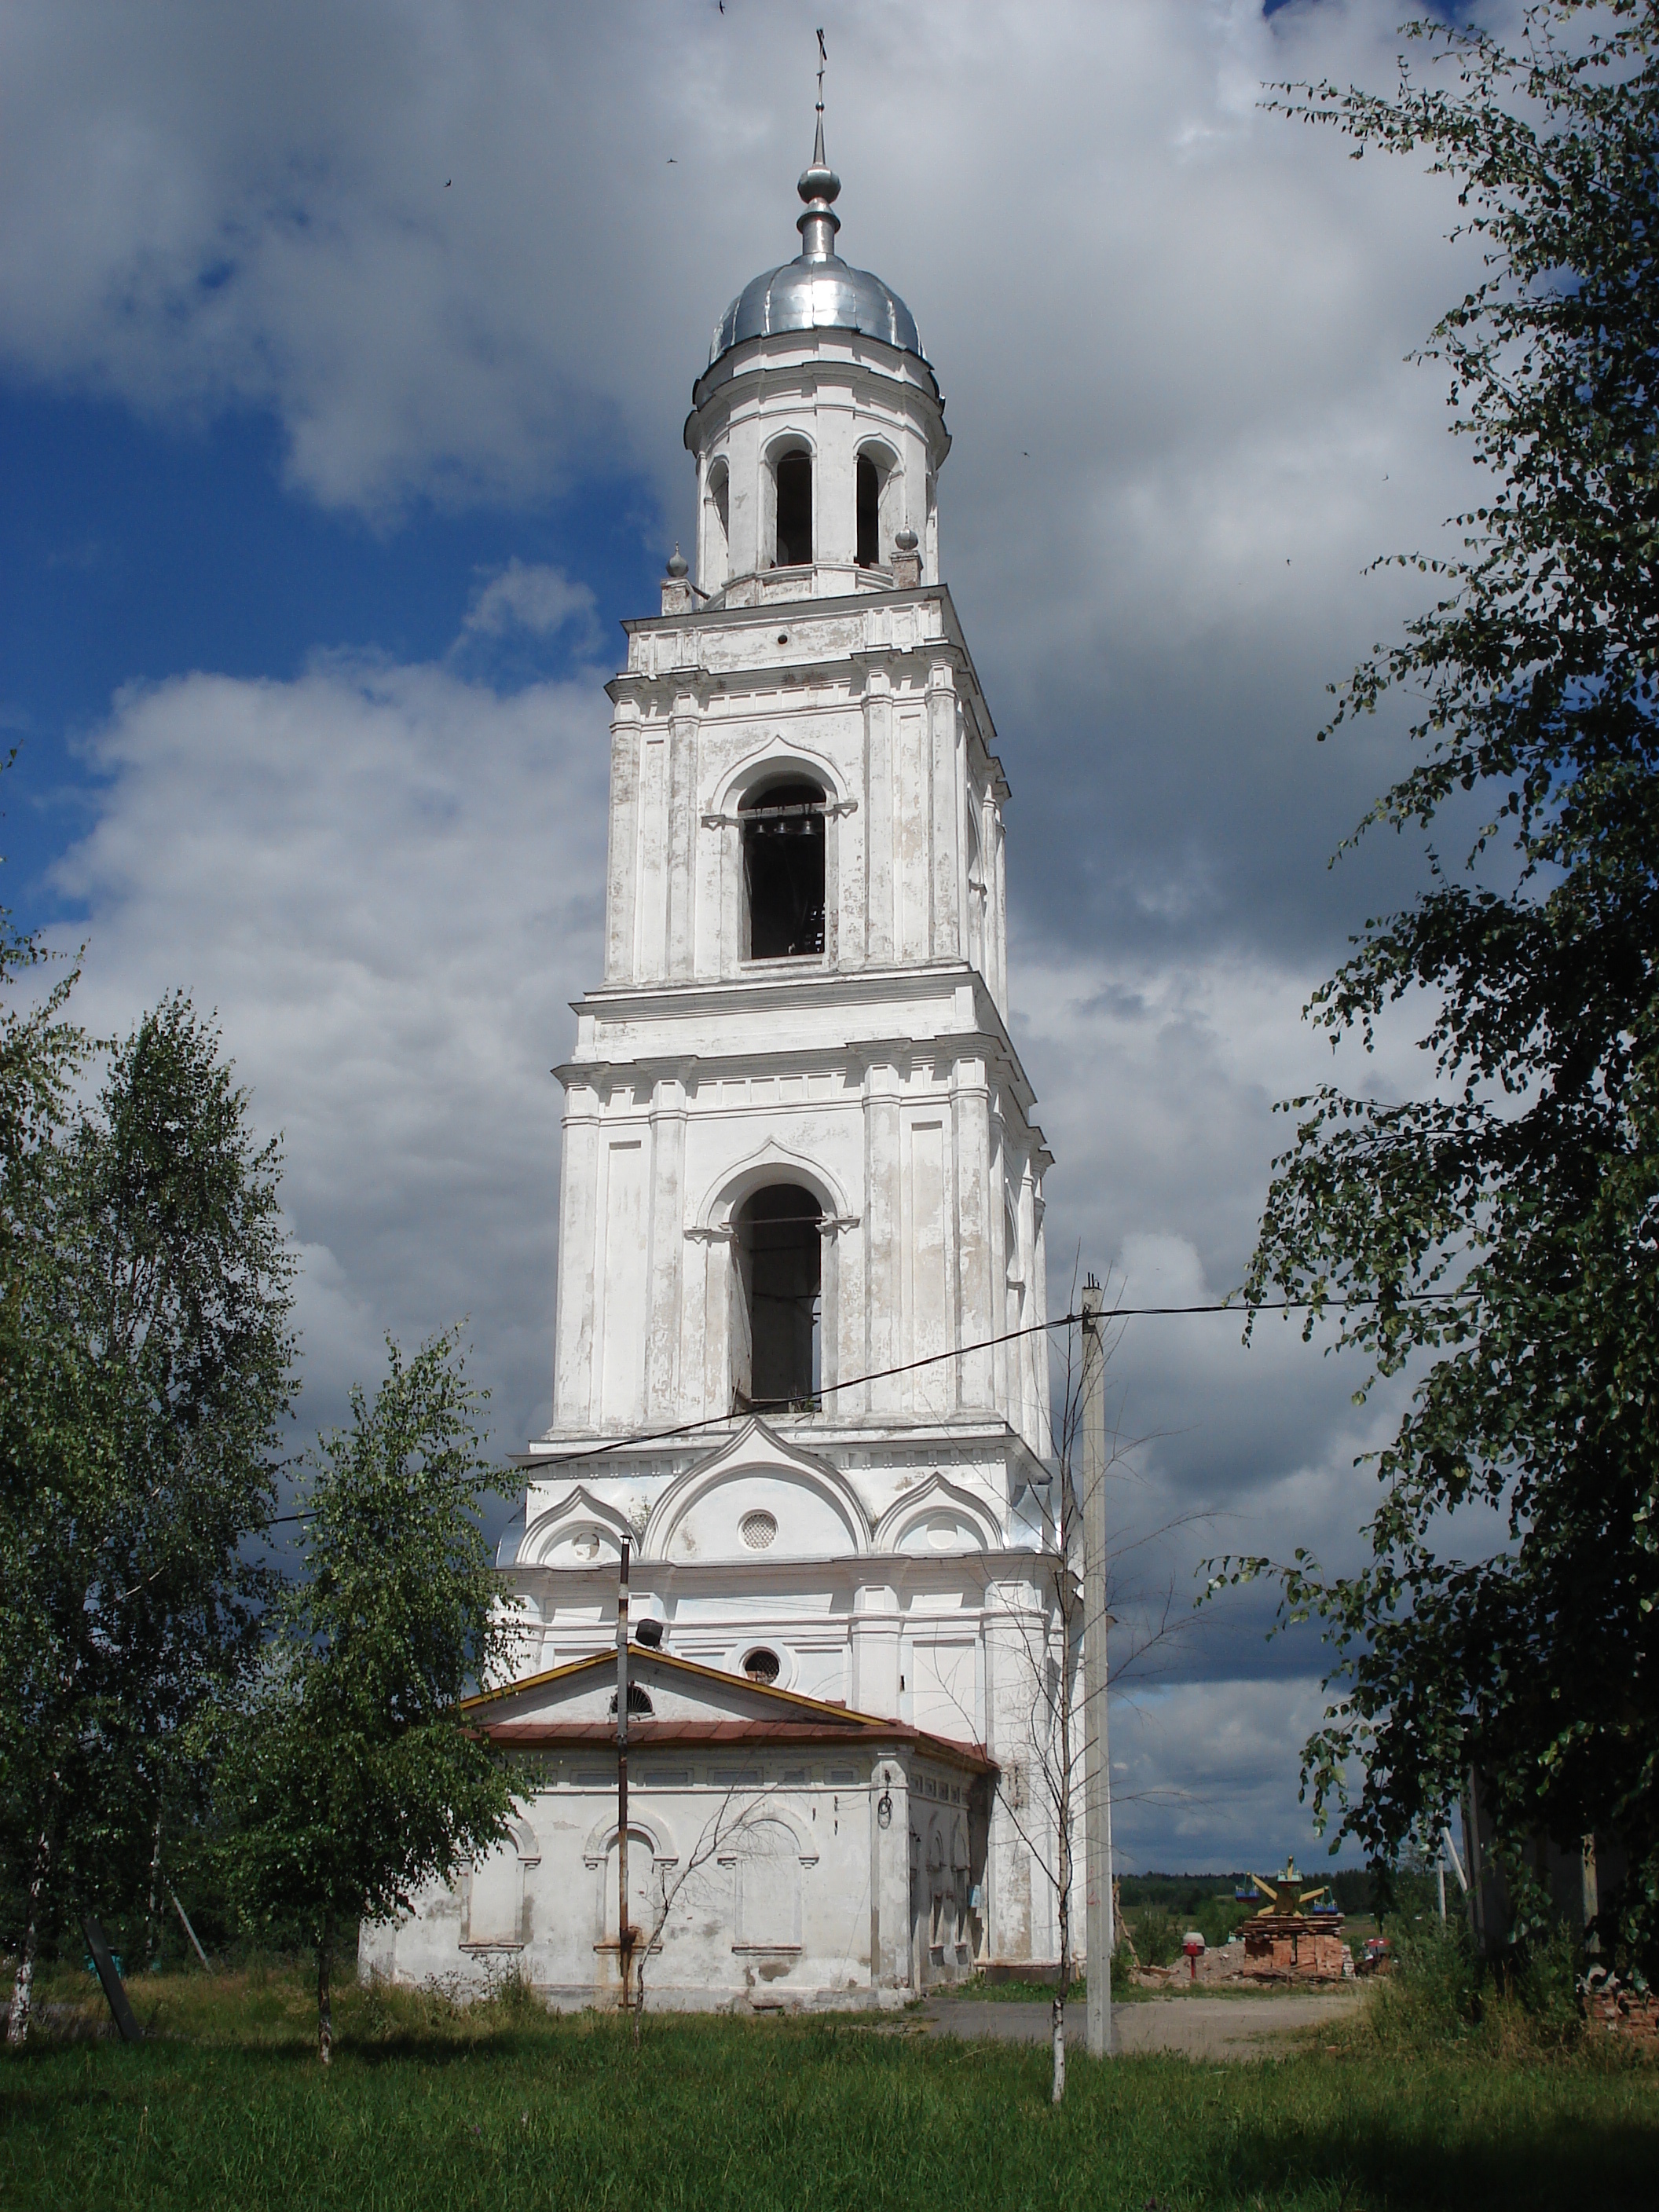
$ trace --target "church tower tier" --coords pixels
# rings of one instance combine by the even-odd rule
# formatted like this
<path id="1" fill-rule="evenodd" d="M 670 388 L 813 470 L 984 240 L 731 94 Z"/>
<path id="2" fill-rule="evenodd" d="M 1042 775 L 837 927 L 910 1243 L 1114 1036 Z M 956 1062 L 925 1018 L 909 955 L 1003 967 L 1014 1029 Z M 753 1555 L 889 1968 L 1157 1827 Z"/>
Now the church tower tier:
<path id="1" fill-rule="evenodd" d="M 593 2002 L 619 1973 L 614 1735 L 618 1560 L 628 1545 L 639 1661 L 628 1866 L 662 1881 L 738 1785 L 760 1792 L 769 1841 L 710 1863 L 711 1900 L 652 1972 L 659 2002 L 733 2002 L 762 1976 L 769 2002 L 901 2003 L 930 1981 L 1057 1955 L 1044 1684 L 1060 1662 L 1042 1187 L 1050 1160 L 1010 1030 L 1003 828 L 1009 795 L 991 719 L 939 562 L 937 479 L 950 447 L 939 389 L 908 309 L 884 283 L 842 262 L 821 111 L 794 259 L 754 279 L 720 319 L 684 434 L 697 473 L 696 566 L 671 559 L 657 614 L 627 623 L 627 665 L 613 680 L 603 980 L 581 998 L 564 1085 L 553 1425 L 525 1454 L 526 1514 L 502 1551 L 526 1631 L 526 1674 L 478 1700 L 480 1724 L 542 1757 L 546 1779 L 513 1847 L 368 1956 L 386 1972 L 444 1972 L 454 1950 L 505 1950 L 553 2001 Z"/>
<path id="2" fill-rule="evenodd" d="M 1048 1448 L 1046 1352 L 1022 1330 L 1045 1322 L 1042 1180 L 1049 1160 L 1007 1024 L 1003 810 L 1008 796 L 989 714 L 937 560 L 936 472 L 949 447 L 939 393 L 909 312 L 885 284 L 834 254 L 839 181 L 823 158 L 822 132 L 800 183 L 802 255 L 749 284 L 720 319 L 685 434 L 699 478 L 699 580 L 671 562 L 659 617 L 629 623 L 628 666 L 614 681 L 604 986 L 583 998 L 566 1086 L 554 1441 L 629 1434 L 758 1411 L 832 1434 L 910 1439 L 968 1424 L 1006 1429 L 1012 1491 L 1036 1480 Z"/>

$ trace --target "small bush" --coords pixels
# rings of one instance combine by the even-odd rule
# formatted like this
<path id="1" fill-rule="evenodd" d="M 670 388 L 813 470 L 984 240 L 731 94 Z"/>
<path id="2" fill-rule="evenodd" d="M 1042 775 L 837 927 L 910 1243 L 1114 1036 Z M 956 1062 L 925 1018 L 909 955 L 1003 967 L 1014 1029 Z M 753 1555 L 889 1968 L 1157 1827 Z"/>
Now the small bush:
<path id="1" fill-rule="evenodd" d="M 494 2013 L 496 2023 L 507 2026 L 526 2024 L 544 2019 L 549 2010 L 516 1962 L 495 1983 L 487 1999 L 482 2001 Z"/>
<path id="2" fill-rule="evenodd" d="M 1146 1906 L 1124 1916 L 1138 1960 L 1144 1967 L 1168 1965 L 1180 1956 L 1184 1927 L 1171 1912 L 1156 1906 Z"/>
<path id="3" fill-rule="evenodd" d="M 1466 1930 L 1461 1924 L 1443 1926 L 1437 1919 L 1430 1923 L 1389 1923 L 1389 1936 L 1394 1956 L 1394 1971 L 1380 1980 L 1367 2016 L 1368 2029 L 1393 2050 L 1416 2051 L 1440 2050 L 1468 2040 L 1481 2021 L 1483 1971 Z"/>
<path id="4" fill-rule="evenodd" d="M 1578 1955 L 1567 1928 L 1557 1922 L 1545 1938 L 1531 1942 L 1513 1969 L 1513 1996 L 1531 2024 L 1535 2039 L 1555 2047 L 1567 2047 L 1578 2041 L 1583 2025 L 1577 1995 Z"/>

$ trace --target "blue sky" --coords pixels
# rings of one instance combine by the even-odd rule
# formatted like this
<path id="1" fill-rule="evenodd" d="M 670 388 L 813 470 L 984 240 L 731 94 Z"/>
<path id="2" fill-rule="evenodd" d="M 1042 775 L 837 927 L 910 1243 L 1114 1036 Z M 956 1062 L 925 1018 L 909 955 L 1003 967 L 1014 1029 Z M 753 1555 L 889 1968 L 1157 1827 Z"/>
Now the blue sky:
<path id="1" fill-rule="evenodd" d="M 659 506 L 648 484 L 595 467 L 561 497 L 440 509 L 422 500 L 390 521 L 327 508 L 283 484 L 283 428 L 270 414 L 242 410 L 183 423 L 140 416 L 118 402 L 78 397 L 14 380 L 0 395 L 0 569 L 7 576 L 1 709 L 19 759 L 4 787 L 5 895 L 24 927 L 83 917 L 86 907 L 52 883 L 50 866 L 86 826 L 99 784 L 75 740 L 104 719 L 118 689 L 197 671 L 289 680 L 318 653 L 367 653 L 404 663 L 441 659 L 452 646 L 481 580 L 514 560 L 579 568 L 604 629 L 648 602 L 659 571 Z M 570 635 L 520 633 L 472 652 L 473 665 L 501 688 L 567 672 L 575 656 Z"/>
<path id="2" fill-rule="evenodd" d="M 390 1327 L 407 1340 L 465 1318 L 506 1450 L 547 1421 L 558 1096 L 572 997 L 597 974 L 606 701 L 621 617 L 650 611 L 664 557 L 690 522 L 681 424 L 715 317 L 750 276 L 793 252 L 793 180 L 810 143 L 813 33 L 829 0 L 581 9 L 466 0 L 295 0 L 281 11 L 28 0 L 0 17 L 0 70 L 20 87 L 0 155 L 0 713 L 20 757 L 4 787 L 4 896 L 63 949 L 87 943 L 82 1018 L 107 1032 L 175 984 L 216 1010 L 264 1127 L 283 1131 L 301 1279 L 307 1423 L 334 1419 Z M 1403 361 L 1468 279 L 1444 185 L 1261 112 L 1261 86 L 1281 76 L 1392 81 L 1399 0 L 1046 0 L 1042 8 L 841 0 L 829 9 L 830 155 L 843 177 L 842 250 L 907 297 L 941 378 L 956 444 L 941 483 L 944 563 L 988 693 L 1009 776 L 1015 1027 L 1058 1162 L 1048 1194 L 1055 1297 L 1077 1254 L 1138 1301 L 1211 1297 L 1239 1280 L 1281 1124 L 1270 1109 L 1329 1066 L 1299 1011 L 1362 917 L 1416 882 L 1421 856 L 1394 840 L 1331 870 L 1328 855 L 1400 760 L 1395 720 L 1316 747 L 1328 684 L 1413 606 L 1407 582 L 1365 574 L 1376 553 L 1434 542 L 1466 489 L 1437 376 Z M 1355 1376 L 1274 1327 L 1247 1354 L 1221 1322 L 1133 1324 L 1113 1358 L 1126 1538 L 1167 1528 L 1126 1565 L 1121 1611 L 1146 1622 L 1206 1553 L 1305 1543 L 1352 1559 L 1387 1408 L 1353 1407 Z M 1263 1642 L 1260 1605 L 1204 1618 L 1152 1656 L 1115 1729 L 1131 1863 L 1228 1866 L 1310 1845 L 1295 1753 L 1318 1710 L 1316 1650 Z M 1424 1072 L 1393 1030 L 1359 1079 L 1397 1095 Z"/>

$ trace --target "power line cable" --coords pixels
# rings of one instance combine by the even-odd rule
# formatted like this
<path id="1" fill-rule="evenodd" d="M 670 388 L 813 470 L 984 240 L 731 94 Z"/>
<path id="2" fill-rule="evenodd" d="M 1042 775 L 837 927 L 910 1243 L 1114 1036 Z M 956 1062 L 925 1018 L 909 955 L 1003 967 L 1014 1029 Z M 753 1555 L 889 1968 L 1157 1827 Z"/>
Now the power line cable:
<path id="1" fill-rule="evenodd" d="M 1130 1318 L 1185 1316 L 1227 1313 L 1248 1316 L 1271 1310 L 1341 1311 L 1384 1304 L 1379 1294 L 1344 1298 L 1265 1300 L 1253 1303 L 1234 1300 L 1177 1305 L 1104 1308 L 1097 1318 L 1103 1325 Z M 567 1454 L 514 1454 L 509 1464 L 523 1471 L 579 1464 L 632 1448 L 675 1440 L 714 1427 L 728 1425 L 737 1417 L 730 1411 L 659 1431 L 634 1432 Z M 880 1380 L 890 1379 L 936 1364 L 1080 1322 L 1081 1314 L 1070 1312 L 1048 1321 L 825 1386 L 811 1395 L 817 1401 Z M 1467 1303 L 1469 1293 L 1450 1291 L 1403 1294 L 1394 1303 L 1409 1304 Z M 274 1517 L 252 1534 L 314 1517 L 307 1510 Z M 763 1402 L 778 1411 L 795 1401 Z"/>

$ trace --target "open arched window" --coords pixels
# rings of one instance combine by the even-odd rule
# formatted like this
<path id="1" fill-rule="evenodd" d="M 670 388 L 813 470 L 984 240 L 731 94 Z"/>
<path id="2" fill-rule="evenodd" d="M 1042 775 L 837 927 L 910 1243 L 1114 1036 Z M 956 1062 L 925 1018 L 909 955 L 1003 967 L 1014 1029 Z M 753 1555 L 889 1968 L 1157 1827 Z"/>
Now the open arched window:
<path id="1" fill-rule="evenodd" d="M 780 455 L 775 465 L 775 565 L 782 567 L 810 564 L 813 559 L 813 498 L 811 457 L 807 453 L 796 451 Z"/>
<path id="2" fill-rule="evenodd" d="M 856 465 L 856 561 L 859 567 L 872 568 L 878 565 L 880 558 L 880 525 L 881 475 L 873 459 L 867 454 L 860 454 Z"/>
<path id="3" fill-rule="evenodd" d="M 726 580 L 729 572 L 729 470 L 723 459 L 712 465 L 708 477 L 704 574 L 702 581 L 717 587 Z"/>
<path id="4" fill-rule="evenodd" d="M 738 1260 L 748 1333 L 748 1382 L 735 1376 L 738 1395 L 754 1407 L 783 1409 L 811 1404 L 819 1392 L 822 1253 L 820 1202 L 810 1191 L 796 1184 L 774 1184 L 756 1192 L 741 1206 L 736 1218 Z"/>
<path id="5" fill-rule="evenodd" d="M 801 778 L 771 786 L 742 803 L 744 870 L 747 910 L 747 957 L 758 960 L 819 955 L 824 951 L 825 892 L 824 793 L 818 786 Z"/>

